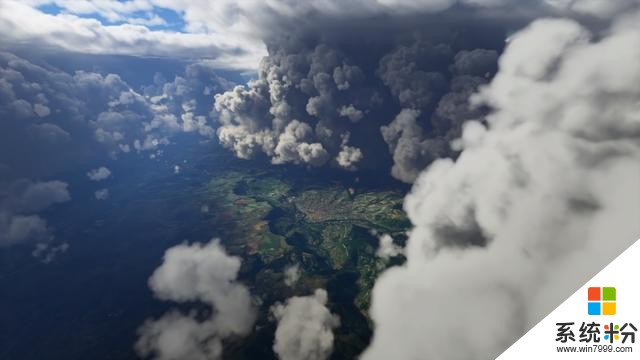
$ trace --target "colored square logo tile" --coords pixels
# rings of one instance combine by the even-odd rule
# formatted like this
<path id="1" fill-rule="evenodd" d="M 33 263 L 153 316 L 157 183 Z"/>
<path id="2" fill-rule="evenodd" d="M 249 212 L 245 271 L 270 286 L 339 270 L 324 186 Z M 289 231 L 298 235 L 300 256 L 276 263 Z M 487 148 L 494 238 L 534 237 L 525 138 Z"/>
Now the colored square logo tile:
<path id="1" fill-rule="evenodd" d="M 602 314 L 605 315 L 615 315 L 616 313 L 616 302 L 603 302 L 602 305 Z"/>
<path id="2" fill-rule="evenodd" d="M 602 295 L 603 301 L 616 301 L 616 288 L 614 287 L 603 287 L 602 290 Z"/>
<path id="3" fill-rule="evenodd" d="M 589 302 L 588 305 L 588 314 L 591 315 L 601 315 L 601 303 L 599 302 Z"/>
<path id="4" fill-rule="evenodd" d="M 592 287 L 588 288 L 588 300 L 591 301 L 600 301 L 601 299 L 601 288 L 599 287 Z"/>

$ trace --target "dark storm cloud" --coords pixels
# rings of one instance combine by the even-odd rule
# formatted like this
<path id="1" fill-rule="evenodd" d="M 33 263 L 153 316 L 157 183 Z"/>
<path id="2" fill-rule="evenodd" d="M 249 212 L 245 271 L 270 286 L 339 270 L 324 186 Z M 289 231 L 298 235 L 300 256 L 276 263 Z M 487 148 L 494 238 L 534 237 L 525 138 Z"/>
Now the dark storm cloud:
<path id="1" fill-rule="evenodd" d="M 391 170 L 391 174 L 398 179 L 407 182 L 411 182 L 417 177 L 418 173 L 428 165 L 432 161 L 441 156 L 447 155 L 447 148 L 448 144 L 442 139 L 437 138 L 431 139 L 425 139 L 424 130 L 419 124 L 417 120 L 421 114 L 420 110 L 408 109 L 403 109 L 389 124 L 381 127 L 381 132 L 384 140 L 389 145 L 389 149 L 393 156 L 394 163 Z"/>
<path id="2" fill-rule="evenodd" d="M 366 109 L 374 98 L 375 92 L 362 83 L 364 75 L 358 67 L 350 64 L 350 60 L 343 54 L 323 44 L 311 47 L 301 44 L 298 49 L 278 49 L 269 57 L 264 59 L 260 66 L 258 79 L 249 83 L 247 88 L 240 86 L 231 91 L 216 96 L 216 108 L 221 114 L 221 127 L 216 131 L 222 144 L 230 148 L 241 158 L 249 158 L 260 152 L 266 153 L 274 164 L 291 163 L 320 166 L 330 162 L 346 168 L 352 167 L 361 157 L 358 149 L 350 145 L 350 133 L 365 114 L 360 108 Z"/>
<path id="3" fill-rule="evenodd" d="M 570 16 L 595 29 L 604 29 L 611 20 L 611 14 L 623 13 L 638 6 L 637 0 L 617 3 L 585 1 L 547 1 L 543 0 L 511 1 L 474 0 L 464 1 L 415 1 L 407 0 L 301 3 L 283 0 L 266 3 L 248 2 L 233 6 L 223 1 L 214 7 L 240 22 L 250 21 L 249 31 L 267 44 L 268 56 L 261 62 L 256 80 L 217 97 L 216 108 L 222 115 L 217 135 L 221 143 L 241 158 L 250 158 L 263 153 L 275 164 L 290 163 L 314 166 L 329 164 L 352 170 L 367 167 L 393 168 L 392 176 L 411 183 L 417 174 L 435 159 L 456 155 L 449 142 L 460 136 L 462 123 L 485 116 L 487 108 L 470 108 L 468 97 L 491 79 L 497 70 L 497 60 L 509 35 L 522 28 L 533 19 L 545 16 Z M 400 130 L 395 118 L 414 110 L 415 120 L 410 130 Z M 305 129 L 303 138 L 284 131 L 293 120 L 297 129 Z M 396 128 L 397 135 L 383 136 L 384 129 Z"/>
<path id="4" fill-rule="evenodd" d="M 497 59 L 509 31 L 523 23 L 523 19 L 506 19 L 494 23 L 487 18 L 451 13 L 437 15 L 398 15 L 391 18 L 336 18 L 317 16 L 302 24 L 286 18 L 264 35 L 270 54 L 260 64 L 258 79 L 216 97 L 216 109 L 221 115 L 217 134 L 221 143 L 241 158 L 251 158 L 260 153 L 266 154 L 274 164 L 291 163 L 315 166 L 329 164 L 351 170 L 366 167 L 387 167 L 393 164 L 392 176 L 411 183 L 419 171 L 436 158 L 453 154 L 448 143 L 459 135 L 462 122 L 482 115 L 482 111 L 468 106 L 468 97 L 492 77 L 497 68 Z M 278 33 L 290 26 L 296 28 L 296 32 Z"/>
<path id="5" fill-rule="evenodd" d="M 466 359 L 495 358 L 590 276 L 639 237 L 640 196 L 638 132 L 638 87 L 640 72 L 638 1 L 431 1 L 391 0 L 373 3 L 350 2 L 341 7 L 332 2 L 287 7 L 288 17 L 275 9 L 258 13 L 269 52 L 256 81 L 215 99 L 224 121 L 218 133 L 223 143 L 244 158 L 263 152 L 274 160 L 281 135 L 289 122 L 306 129 L 303 143 L 318 143 L 328 154 L 327 163 L 339 158 L 335 140 L 345 134 L 364 157 L 355 165 L 363 165 L 369 157 L 383 164 L 383 157 L 370 155 L 382 146 L 393 156 L 392 175 L 415 184 L 404 205 L 413 224 L 406 248 L 382 249 L 380 253 L 405 254 L 406 264 L 388 269 L 376 280 L 370 313 L 376 325 L 373 340 L 363 355 L 363 359 L 415 358 Z M 357 81 L 344 80 L 342 65 L 358 68 Z M 305 163 L 293 157 L 292 163 Z"/>

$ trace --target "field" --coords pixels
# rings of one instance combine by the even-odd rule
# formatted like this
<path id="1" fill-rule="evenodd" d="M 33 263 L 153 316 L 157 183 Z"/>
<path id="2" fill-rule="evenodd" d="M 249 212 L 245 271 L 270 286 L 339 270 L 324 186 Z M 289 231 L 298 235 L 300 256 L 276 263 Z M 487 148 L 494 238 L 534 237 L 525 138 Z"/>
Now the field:
<path id="1" fill-rule="evenodd" d="M 232 170 L 215 175 L 206 186 L 204 201 L 209 209 L 216 209 L 209 215 L 223 232 L 223 240 L 232 253 L 242 256 L 246 261 L 242 271 L 248 283 L 253 284 L 252 292 L 260 297 L 264 305 L 264 313 L 268 313 L 268 306 L 289 296 L 311 294 L 315 288 L 322 287 L 328 289 L 330 296 L 330 307 L 342 317 L 342 325 L 337 332 L 337 346 L 342 348 L 342 354 L 356 355 L 367 341 L 371 330 L 367 312 L 370 302 L 370 294 L 376 275 L 388 265 L 375 255 L 378 244 L 377 234 L 386 233 L 403 243 L 410 224 L 402 208 L 402 195 L 399 191 L 362 188 L 318 181 L 296 179 L 292 181 L 276 170 L 268 171 Z M 284 285 L 283 272 L 286 266 L 298 264 L 301 270 L 301 279 L 291 289 Z"/>

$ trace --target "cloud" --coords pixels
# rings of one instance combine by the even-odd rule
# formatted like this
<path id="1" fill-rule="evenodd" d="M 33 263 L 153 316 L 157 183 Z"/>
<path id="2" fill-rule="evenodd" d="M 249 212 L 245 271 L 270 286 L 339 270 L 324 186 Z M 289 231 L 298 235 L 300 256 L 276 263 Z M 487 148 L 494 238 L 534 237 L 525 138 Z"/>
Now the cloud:
<path id="1" fill-rule="evenodd" d="M 419 39 L 409 46 L 401 45 L 381 59 L 378 74 L 402 108 L 394 120 L 380 128 L 383 137 L 388 146 L 394 162 L 391 172 L 394 177 L 405 182 L 412 183 L 420 171 L 436 159 L 453 155 L 448 143 L 459 135 L 463 122 L 481 117 L 484 112 L 479 108 L 470 108 L 469 97 L 492 77 L 497 69 L 498 50 L 478 48 L 469 50 L 463 49 L 455 52 L 451 43 L 445 42 L 435 43 L 427 38 Z M 424 117 L 430 118 L 430 123 L 423 122 Z"/>
<path id="2" fill-rule="evenodd" d="M 169 143 L 173 135 L 191 131 L 207 137 L 213 136 L 211 109 L 212 94 L 231 85 L 216 74 L 209 62 L 198 62 L 187 65 L 184 71 L 169 82 L 157 76 L 153 85 L 143 88 L 141 93 L 137 92 L 118 75 L 81 71 L 70 73 L 59 70 L 42 60 L 32 61 L 7 52 L 0 53 L 0 116 L 4 121 L 0 122 L 0 194 L 12 194 L 0 200 L 0 235 L 3 245 L 20 243 L 25 241 L 42 240 L 51 236 L 45 220 L 37 214 L 54 203 L 65 201 L 69 198 L 65 183 L 57 181 L 38 181 L 29 179 L 47 179 L 72 170 L 74 165 L 93 159 L 109 156 L 114 159 L 132 152 L 155 151 Z M 107 178 L 111 173 L 106 167 L 91 170 L 87 175 L 93 180 L 99 181 Z M 97 192 L 97 199 L 104 199 L 108 193 L 104 189 Z"/>
<path id="3" fill-rule="evenodd" d="M 205 29 L 218 32 L 227 31 L 239 33 L 248 36 L 257 36 L 264 32 L 279 31 L 290 26 L 290 21 L 298 21 L 298 27 L 305 26 L 298 19 L 304 19 L 310 23 L 319 18 L 347 19 L 354 21 L 365 18 L 383 18 L 387 20 L 393 17 L 413 14 L 419 16 L 445 12 L 452 8 L 458 10 L 471 10 L 477 13 L 483 11 L 494 16 L 501 15 L 521 16 L 532 13 L 539 14 L 583 14 L 607 17 L 622 13 L 638 7 L 638 0 L 601 1 L 595 0 L 530 0 L 526 1 L 516 0 L 398 0 L 352 1 L 347 3 L 339 0 L 331 0 L 319 2 L 301 2 L 293 0 L 257 1 L 246 1 L 240 2 L 229 0 L 210 2 L 195 0 L 152 0 L 155 5 L 171 8 L 178 12 L 183 12 L 187 28 L 192 30 Z"/>
<path id="4" fill-rule="evenodd" d="M 170 116 L 169 110 L 180 106 L 173 106 L 169 100 L 163 108 L 158 108 L 146 97 L 136 92 L 118 75 L 79 71 L 69 74 L 40 61 L 38 65 L 24 58 L 5 52 L 0 52 L 0 91 L 3 95 L 0 99 L 0 115 L 7 120 L 0 124 L 0 162 L 9 168 L 9 180 L 17 178 L 39 178 L 53 175 L 67 169 L 68 165 L 85 160 L 91 155 L 108 153 L 114 156 L 132 148 L 135 140 L 147 141 L 146 149 L 152 149 L 163 143 L 160 139 L 182 131 L 179 121 L 176 129 L 166 124 L 150 127 L 155 119 Z M 185 80 L 185 88 L 195 83 Z M 209 86 L 213 88 L 217 85 L 212 82 Z"/>
<path id="5" fill-rule="evenodd" d="M 105 1 L 30 0 L 26 1 L 5 0 L 0 3 L 0 28 L 3 42 L 13 46 L 26 44 L 44 49 L 103 54 L 178 57 L 190 59 L 203 58 L 211 59 L 218 67 L 243 70 L 255 70 L 259 60 L 266 52 L 264 41 L 276 33 L 291 33 L 302 28 L 312 28 L 324 21 L 328 23 L 334 20 L 355 23 L 365 20 L 381 22 L 377 19 L 383 18 L 390 22 L 403 17 L 416 17 L 458 12 L 466 16 L 478 14 L 495 19 L 508 18 L 528 18 L 552 15 L 586 16 L 602 20 L 637 9 L 639 5 L 637 0 L 604 1 L 592 0 L 498 0 L 431 0 L 427 1 L 407 0 L 352 1 L 345 5 L 343 1 L 333 0 L 317 3 L 302 3 L 290 0 L 262 1 L 238 1 L 225 0 L 210 2 L 198 0 L 138 0 L 111 2 Z M 347 89 L 351 84 L 338 70 L 334 75 L 339 89 Z M 47 14 L 37 8 L 43 5 L 55 5 L 61 12 L 55 15 Z M 162 17 L 166 10 L 174 10 L 178 25 Z"/>
<path id="6" fill-rule="evenodd" d="M 293 120 L 285 127 L 284 132 L 279 135 L 277 144 L 274 150 L 274 156 L 271 161 L 275 164 L 280 164 L 290 162 L 297 163 L 306 163 L 317 166 L 323 165 L 328 160 L 328 154 L 321 143 L 316 142 L 312 144 L 306 141 L 312 141 L 313 129 L 305 123 Z"/>
<path id="7" fill-rule="evenodd" d="M 341 107 L 338 111 L 340 116 L 345 117 L 347 117 L 350 121 L 355 122 L 359 121 L 364 116 L 362 111 L 361 111 L 355 107 L 351 104 L 347 106 L 346 105 Z M 340 89 L 340 85 L 338 85 L 339 90 Z M 348 87 L 344 88 L 342 89 L 348 89 Z"/>
<path id="8" fill-rule="evenodd" d="M 240 267 L 240 258 L 227 255 L 219 240 L 215 239 L 206 244 L 178 245 L 168 249 L 165 253 L 163 264 L 155 270 L 148 283 L 157 298 L 181 303 L 197 301 L 210 306 L 211 314 L 199 314 L 194 310 L 187 315 L 174 310 L 155 320 L 148 320 L 137 330 L 140 337 L 136 344 L 136 350 L 142 357 L 151 355 L 156 359 L 218 359 L 222 353 L 222 340 L 232 335 L 241 336 L 250 333 L 256 318 L 256 310 L 248 289 L 236 281 Z"/>
<path id="9" fill-rule="evenodd" d="M 458 159 L 438 159 L 420 174 L 405 201 L 405 208 L 414 226 L 406 248 L 407 264 L 386 270 L 377 280 L 373 292 L 370 313 L 376 325 L 372 343 L 363 355 L 363 359 L 415 358 L 462 359 L 483 359 L 496 357 L 574 291 L 640 236 L 640 172 L 638 166 L 640 159 L 638 107 L 640 72 L 640 49 L 631 45 L 640 42 L 639 14 L 629 14 L 597 36 L 574 21 L 567 19 L 541 19 L 513 35 L 500 61 L 500 70 L 491 83 L 473 98 L 474 103 L 488 105 L 493 109 L 483 122 L 468 122 L 457 145 L 462 151 Z"/>
<path id="10" fill-rule="evenodd" d="M 420 115 L 420 111 L 411 109 L 403 109 L 394 119 L 391 123 L 380 128 L 383 137 L 393 155 L 394 163 L 390 173 L 396 178 L 409 183 L 413 182 L 421 170 L 425 168 L 429 163 L 437 158 L 446 154 L 446 142 L 441 139 L 436 139 L 430 140 L 425 138 L 422 127 L 417 123 L 417 119 Z"/>
<path id="11" fill-rule="evenodd" d="M 373 29 L 368 27 L 369 19 L 352 20 L 362 25 L 363 30 L 342 19 L 335 20 L 355 29 L 349 36 L 338 35 L 324 25 L 334 20 L 323 18 L 313 20 L 318 24 L 311 31 L 302 26 L 298 34 L 286 37 L 276 33 L 268 33 L 269 55 L 260 64 L 258 79 L 251 81 L 245 86 L 238 86 L 215 97 L 215 108 L 219 115 L 218 139 L 222 145 L 230 149 L 241 159 L 250 159 L 263 152 L 275 164 L 291 163 L 314 167 L 329 165 L 353 171 L 363 168 L 378 168 L 394 161 L 393 177 L 411 183 L 420 171 L 436 158 L 450 155 L 449 142 L 458 136 L 463 122 L 483 114 L 483 110 L 471 110 L 467 103 L 470 95 L 495 73 L 498 53 L 504 43 L 503 25 L 499 23 L 482 30 L 475 29 L 478 38 L 456 45 L 456 33 L 471 31 L 465 22 L 452 18 L 452 28 L 436 32 L 430 26 L 420 25 L 407 16 L 406 23 L 416 23 L 416 27 L 409 29 L 403 24 L 391 21 Z M 367 57 L 362 57 L 362 38 L 375 45 Z M 433 27 L 442 25 L 435 21 Z M 320 32 L 320 37 L 310 36 Z"/>
<path id="12" fill-rule="evenodd" d="M 137 25 L 142 25 L 147 27 L 168 25 L 168 24 L 165 19 L 162 18 L 156 15 L 154 15 L 148 18 L 132 18 L 126 19 L 126 22 L 130 24 Z"/>
<path id="13" fill-rule="evenodd" d="M 0 246 L 5 247 L 25 242 L 33 239 L 46 240 L 48 235 L 49 230 L 47 227 L 46 221 L 37 215 L 16 215 L 2 211 L 0 214 Z"/>
<path id="14" fill-rule="evenodd" d="M 338 165 L 343 168 L 349 170 L 357 170 L 356 164 L 361 161 L 363 156 L 362 151 L 358 148 L 344 145 L 341 149 L 336 158 Z"/>
<path id="15" fill-rule="evenodd" d="M 110 194 L 109 189 L 105 188 L 97 190 L 96 190 L 94 194 L 96 200 L 107 200 Z"/>
<path id="16" fill-rule="evenodd" d="M 577 1 L 539 0 L 523 1 L 467 0 L 349 2 L 326 1 L 319 4 L 305 4 L 283 0 L 265 3 L 249 1 L 240 4 L 221 1 L 208 5 L 190 3 L 184 6 L 187 22 L 192 26 L 215 30 L 230 25 L 267 43 L 268 55 L 259 65 L 257 79 L 216 97 L 216 110 L 222 115 L 217 133 L 220 143 L 234 152 L 239 158 L 248 159 L 264 154 L 275 164 L 291 163 L 306 166 L 334 166 L 350 170 L 381 167 L 393 163 L 392 176 L 410 184 L 426 166 L 438 158 L 455 157 L 458 153 L 449 144 L 461 135 L 462 123 L 485 116 L 487 108 L 469 106 L 469 97 L 492 78 L 497 70 L 497 60 L 510 33 L 522 28 L 533 19 L 545 16 L 562 16 L 575 18 L 595 29 L 604 27 L 610 20 L 606 15 L 625 13 L 640 6 L 637 1 L 624 1 L 619 4 L 587 0 Z M 284 131 L 294 120 L 297 128 L 305 128 L 305 141 L 301 142 Z M 235 20 L 223 24 L 222 18 L 202 14 L 223 14 Z M 300 148 L 315 153 L 308 161 L 300 155 Z M 168 0 L 165 5 L 175 9 L 181 6 Z M 382 129 L 382 134 L 372 133 L 371 129 Z M 350 138 L 348 144 L 341 143 L 344 137 Z M 386 145 L 389 155 L 383 154 Z"/>
<path id="17" fill-rule="evenodd" d="M 202 8 L 199 15 L 187 4 L 185 19 L 209 29 L 224 26 L 216 16 L 205 18 L 204 13 L 228 14 L 237 21 L 229 23 L 265 40 L 269 55 L 259 64 L 258 79 L 217 97 L 216 108 L 221 114 L 221 125 L 217 132 L 220 142 L 242 159 L 250 159 L 263 152 L 276 164 L 290 163 L 317 166 L 329 165 L 355 170 L 393 162 L 392 176 L 410 184 L 422 170 L 435 159 L 457 156 L 448 144 L 460 136 L 463 122 L 484 117 L 486 108 L 469 106 L 469 96 L 490 80 L 497 70 L 497 60 L 508 34 L 526 25 L 530 20 L 543 16 L 565 16 L 579 18 L 587 25 L 600 28 L 609 21 L 606 15 L 623 13 L 640 5 L 636 0 L 595 6 L 588 0 L 569 2 L 553 0 L 545 1 L 403 1 L 355 3 L 347 5 L 331 1 L 320 4 L 299 4 L 288 1 L 228 3 L 223 1 Z M 311 157 L 309 163 L 300 157 L 296 140 L 283 132 L 292 121 L 309 125 L 304 148 L 314 149 L 319 157 Z M 387 142 L 390 158 L 384 156 L 381 141 Z M 373 135 L 370 130 L 377 127 L 387 132 Z M 350 144 L 341 144 L 341 139 L 348 135 Z M 409 122 L 407 116 L 412 110 L 415 120 Z M 362 58 L 363 46 L 367 46 L 367 56 Z M 177 4 L 168 1 L 170 7 L 177 8 Z M 248 19 L 252 24 L 239 25 Z M 336 30 L 348 28 L 350 32 Z M 383 14 L 385 21 L 378 21 Z"/>
<path id="18" fill-rule="evenodd" d="M 382 234 L 379 238 L 379 246 L 376 252 L 376 256 L 377 256 L 386 261 L 393 257 L 400 255 L 404 253 L 404 249 L 398 245 L 394 244 L 393 239 L 390 235 L 386 234 Z"/>
<path id="19" fill-rule="evenodd" d="M 69 244 L 65 242 L 61 244 L 53 246 L 46 243 L 38 243 L 35 248 L 32 252 L 32 256 L 40 260 L 43 264 L 48 264 L 55 260 L 59 255 L 65 253 L 69 248 Z"/>
<path id="20" fill-rule="evenodd" d="M 239 158 L 249 159 L 263 152 L 276 164 L 290 163 L 315 166 L 330 164 L 352 170 L 358 168 L 365 157 L 359 145 L 354 145 L 352 132 L 360 134 L 359 129 L 371 126 L 364 123 L 367 105 L 377 100 L 374 89 L 363 84 L 364 74 L 343 52 L 324 43 L 302 43 L 292 46 L 274 41 L 269 57 L 261 61 L 258 79 L 216 96 L 215 108 L 220 114 L 220 126 L 217 131 L 218 138 L 224 146 L 234 151 Z M 360 137 L 357 141 L 366 144 Z"/>
<path id="21" fill-rule="evenodd" d="M 66 183 L 59 181 L 39 181 L 30 179 L 46 179 L 71 170 L 73 165 L 94 157 L 103 158 L 106 154 L 116 159 L 119 154 L 130 153 L 132 148 L 138 151 L 151 151 L 169 143 L 169 137 L 190 130 L 178 119 L 175 128 L 165 122 L 157 126 L 150 126 L 156 119 L 170 117 L 177 108 L 183 114 L 182 105 L 187 97 L 192 98 L 190 112 L 200 116 L 207 104 L 201 99 L 212 95 L 204 93 L 207 88 L 213 91 L 226 84 L 221 78 L 217 78 L 209 65 L 199 63 L 186 66 L 185 75 L 167 85 L 164 81 L 155 85 L 161 89 L 179 87 L 180 91 L 169 92 L 179 104 L 174 104 L 171 99 L 158 104 L 134 90 L 119 75 L 80 71 L 70 74 L 59 70 L 41 60 L 33 62 L 5 51 L 0 53 L 0 115 L 3 120 L 0 124 L 0 228 L 0 245 L 5 246 L 36 241 L 43 242 L 51 240 L 53 234 L 46 221 L 39 213 L 55 204 L 68 201 L 70 197 Z M 109 177 L 110 171 L 104 167 L 88 172 L 89 178 L 98 181 Z M 208 125 L 200 119 L 192 124 L 202 134 Z M 104 188 L 95 193 L 98 199 L 105 199 L 108 192 Z M 194 96 L 200 90 L 201 97 Z"/>
<path id="22" fill-rule="evenodd" d="M 45 241 L 51 238 L 50 231 L 45 220 L 37 214 L 55 204 L 62 203 L 70 200 L 67 183 L 59 181 L 35 182 L 25 179 L 20 179 L 1 186 L 2 194 L 0 198 L 0 248 L 32 241 Z"/>
<path id="23" fill-rule="evenodd" d="M 60 181 L 34 182 L 24 180 L 20 181 L 14 182 L 10 188 L 11 193 L 8 199 L 6 200 L 13 209 L 18 212 L 31 213 L 43 210 L 56 203 L 61 203 L 70 200 L 70 196 L 68 190 L 68 184 Z"/>
<path id="24" fill-rule="evenodd" d="M 547 0 L 547 2 L 562 9 L 572 11 L 577 13 L 590 15 L 606 19 L 614 18 L 615 17 L 626 12 L 632 12 L 640 7 L 640 2 L 636 0 L 603 1 L 595 0 L 579 0 L 575 1 L 559 0 Z"/>
<path id="25" fill-rule="evenodd" d="M 284 279 L 285 285 L 289 286 L 290 287 L 294 285 L 299 280 L 301 276 L 301 273 L 300 266 L 297 264 L 286 267 L 284 273 Z"/>
<path id="26" fill-rule="evenodd" d="M 298 359 L 315 360 L 328 359 L 333 349 L 334 336 L 332 330 L 340 325 L 339 317 L 331 313 L 326 307 L 327 293 L 324 289 L 316 289 L 313 295 L 302 297 L 294 297 L 287 299 L 285 304 L 277 303 L 270 309 L 278 322 L 273 349 L 279 358 L 283 360 L 294 360 Z"/>
<path id="27" fill-rule="evenodd" d="M 149 1 L 141 0 L 111 2 L 107 1 L 98 2 L 90 0 L 28 0 L 23 2 L 35 5 L 43 5 L 50 4 L 61 8 L 71 13 L 88 15 L 91 14 L 97 14 L 103 17 L 109 21 L 113 22 L 125 19 L 127 14 L 137 12 L 154 10 L 152 5 Z"/>
<path id="28" fill-rule="evenodd" d="M 46 105 L 38 104 L 34 104 L 33 107 L 35 113 L 40 117 L 45 117 L 49 115 L 50 114 L 50 110 Z"/>
<path id="29" fill-rule="evenodd" d="M 136 13 L 133 8 L 111 11 L 103 6 L 106 2 L 101 2 L 100 7 L 94 2 L 57 2 L 67 11 L 56 15 L 46 14 L 27 2 L 8 0 L 3 0 L 0 4 L 0 37 L 5 45 L 19 46 L 26 43 L 47 50 L 64 51 L 99 54 L 168 57 L 190 59 L 210 59 L 217 67 L 242 70 L 253 69 L 265 50 L 260 43 L 249 38 L 240 38 L 232 34 L 224 34 L 217 32 L 179 32 L 164 30 L 152 30 L 147 27 L 160 24 L 158 17 L 144 18 L 124 18 L 125 15 Z M 84 16 L 93 13 L 105 16 L 112 21 L 125 20 L 124 24 L 103 24 L 100 20 Z M 86 3 L 88 7 L 73 7 L 80 3 Z M 146 7 L 153 7 L 147 2 Z"/>
<path id="30" fill-rule="evenodd" d="M 141 337 L 136 344 L 136 350 L 143 356 L 153 355 L 153 359 L 164 360 L 183 359 L 204 360 L 217 359 L 221 358 L 223 346 L 219 338 L 215 336 L 217 332 L 215 324 L 209 321 L 202 322 L 197 320 L 195 315 L 185 315 L 176 311 L 172 311 L 157 320 L 145 323 L 139 330 Z"/>
<path id="31" fill-rule="evenodd" d="M 201 61 L 186 65 L 184 75 L 176 75 L 173 81 L 166 81 L 159 72 L 154 78 L 154 84 L 144 87 L 144 94 L 149 98 L 152 108 L 159 114 L 146 126 L 147 130 L 158 128 L 168 127 L 176 131 L 181 131 L 189 133 L 196 132 L 203 136 L 212 137 L 216 134 L 211 121 L 213 117 L 212 108 L 213 95 L 233 87 L 234 84 L 216 74 L 214 65 L 209 61 Z"/>
<path id="32" fill-rule="evenodd" d="M 87 174 L 88 177 L 93 181 L 101 181 L 106 179 L 110 177 L 112 173 L 109 169 L 103 166 L 100 167 L 95 169 L 90 170 Z"/>

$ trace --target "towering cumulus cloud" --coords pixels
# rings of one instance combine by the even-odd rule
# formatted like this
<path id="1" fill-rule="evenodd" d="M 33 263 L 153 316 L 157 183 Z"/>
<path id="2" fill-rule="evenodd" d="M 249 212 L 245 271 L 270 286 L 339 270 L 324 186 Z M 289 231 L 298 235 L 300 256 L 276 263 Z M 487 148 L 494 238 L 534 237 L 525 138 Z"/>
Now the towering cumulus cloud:
<path id="1" fill-rule="evenodd" d="M 215 107 L 222 115 L 218 136 L 223 145 L 230 148 L 241 158 L 251 158 L 255 152 L 262 152 L 268 155 L 274 164 L 291 163 L 320 166 L 330 161 L 347 169 L 354 168 L 361 157 L 360 149 L 349 146 L 350 129 L 363 117 L 362 112 L 355 106 L 362 106 L 370 100 L 364 96 L 358 96 L 354 89 L 362 80 L 362 71 L 356 66 L 350 65 L 350 61 L 342 54 L 326 46 L 319 45 L 314 48 L 304 48 L 294 52 L 278 50 L 261 62 L 258 80 L 250 82 L 247 89 L 241 86 L 215 97 Z"/>
<path id="2" fill-rule="evenodd" d="M 239 336 L 249 334 L 255 321 L 256 313 L 248 288 L 236 281 L 241 262 L 239 258 L 227 255 L 219 241 L 215 239 L 206 244 L 180 245 L 172 247 L 166 251 L 163 264 L 155 271 L 149 280 L 149 285 L 159 299 L 181 302 L 199 301 L 210 306 L 210 313 L 199 313 L 195 310 L 188 314 L 173 311 L 156 320 L 148 320 L 139 330 L 140 337 L 135 348 L 141 356 L 153 355 L 157 360 L 198 359 L 219 359 L 222 353 L 222 340 L 234 335 Z"/>
<path id="3" fill-rule="evenodd" d="M 362 168 L 392 169 L 391 174 L 402 181 L 411 182 L 434 159 L 453 154 L 448 143 L 459 135 L 462 122 L 483 115 L 482 108 L 471 109 L 468 105 L 469 96 L 492 77 L 496 70 L 498 55 L 503 46 L 508 25 L 483 18 L 460 18 L 449 12 L 435 16 L 427 13 L 420 19 L 400 13 L 384 22 L 372 17 L 355 16 L 342 18 L 322 13 L 314 15 L 308 24 L 300 24 L 286 15 L 280 15 L 280 24 L 263 33 L 269 52 L 260 65 L 257 79 L 215 97 L 215 108 L 220 114 L 220 126 L 217 131 L 220 142 L 244 160 L 263 153 L 275 164 L 293 163 L 308 166 L 330 165 L 353 171 Z M 293 34 L 286 29 L 296 26 Z"/>
<path id="4" fill-rule="evenodd" d="M 273 349 L 281 360 L 296 360 L 300 359 L 311 360 L 323 360 L 328 358 L 332 351 L 334 338 L 332 330 L 340 324 L 338 316 L 332 314 L 326 306 L 327 298 L 327 292 L 322 289 L 317 289 L 314 294 L 310 296 L 289 298 L 285 304 L 277 304 L 272 307 L 272 312 L 278 321 Z"/>
<path id="5" fill-rule="evenodd" d="M 264 40 L 269 54 L 260 64 L 258 78 L 248 84 L 216 96 L 216 110 L 222 114 L 217 136 L 222 144 L 244 159 L 264 154 L 275 164 L 293 163 L 308 166 L 334 166 L 353 171 L 364 168 L 391 169 L 392 176 L 410 184 L 435 159 L 457 156 L 457 151 L 450 146 L 451 141 L 459 137 L 463 122 L 483 118 L 486 114 L 486 106 L 469 107 L 469 96 L 492 79 L 497 69 L 497 60 L 509 35 L 525 26 L 533 19 L 546 16 L 579 18 L 596 27 L 601 27 L 617 14 L 631 12 L 638 7 L 638 0 L 606 1 L 580 0 L 574 1 L 552 0 L 435 0 L 431 1 L 393 0 L 362 2 L 330 1 L 303 3 L 282 0 L 266 2 L 217 2 L 214 10 L 231 15 L 249 29 L 249 33 Z"/>
<path id="6" fill-rule="evenodd" d="M 640 43 L 640 16 L 636 14 L 620 18 L 608 30 L 595 34 L 568 19 L 538 20 L 513 36 L 499 62 L 500 70 L 491 83 L 472 99 L 475 103 L 488 105 L 493 109 L 484 122 L 466 123 L 458 146 L 463 150 L 457 160 L 437 160 L 419 176 L 405 202 L 405 207 L 414 226 L 406 248 L 407 263 L 390 269 L 379 277 L 374 288 L 371 312 L 375 325 L 374 338 L 363 359 L 416 358 L 453 359 L 485 359 L 494 358 L 640 236 L 640 78 L 640 48 L 632 45 Z"/>

